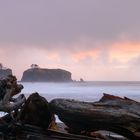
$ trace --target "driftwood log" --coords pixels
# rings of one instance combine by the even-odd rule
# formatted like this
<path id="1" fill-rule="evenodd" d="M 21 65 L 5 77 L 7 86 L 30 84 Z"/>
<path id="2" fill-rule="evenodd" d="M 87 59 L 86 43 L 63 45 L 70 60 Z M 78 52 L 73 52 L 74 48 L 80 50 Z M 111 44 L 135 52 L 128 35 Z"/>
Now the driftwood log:
<path id="1" fill-rule="evenodd" d="M 25 101 L 26 99 L 24 95 L 22 94 L 17 97 L 18 98 L 13 98 L 13 96 L 19 93 L 20 93 L 23 88 L 24 87 L 20 84 L 17 84 L 17 80 L 15 76 L 10 75 L 5 79 L 0 80 L 0 111 L 6 112 L 10 112 L 14 110 L 16 110 L 21 107 L 21 106 Z"/>
<path id="2" fill-rule="evenodd" d="M 92 133 L 92 135 L 88 135 L 88 133 L 86 133 L 86 136 L 74 134 L 67 133 L 66 131 L 64 132 L 61 127 L 57 123 L 57 129 L 54 130 L 53 124 L 54 125 L 56 125 L 54 118 L 54 115 L 50 109 L 50 106 L 45 98 L 41 97 L 38 93 L 35 93 L 31 94 L 22 107 L 20 111 L 18 111 L 17 118 L 14 119 L 14 123 L 13 121 L 13 117 L 9 114 L 1 118 L 0 125 L 0 139 L 5 140 L 14 140 L 12 139 L 19 140 L 66 140 L 121 140 L 119 139 L 115 139 L 108 136 L 106 136 L 104 137 L 96 133 Z M 88 136 L 92 136 L 93 137 L 88 137 Z"/>
<path id="3" fill-rule="evenodd" d="M 41 96 L 36 92 L 36 93 L 31 94 L 26 101 L 21 110 L 19 115 L 18 122 L 21 122 L 16 124 L 16 131 L 15 129 L 16 134 L 15 134 L 18 138 L 19 139 L 27 139 L 27 137 L 29 137 L 33 139 L 43 140 L 47 139 L 54 140 L 63 140 L 61 139 L 70 140 L 99 140 L 101 139 L 96 139 L 85 136 L 79 136 L 66 133 L 62 133 L 61 130 L 57 129 L 57 131 L 53 129 L 56 127 L 58 128 L 58 127 L 55 121 L 54 115 L 50 109 L 49 103 L 48 102 L 45 98 Z"/>
<path id="4" fill-rule="evenodd" d="M 84 102 L 72 100 L 64 99 L 55 99 L 50 102 L 50 106 L 54 113 L 58 115 L 59 119 L 63 122 L 68 126 L 70 131 L 77 133 L 81 133 L 83 131 L 91 132 L 99 130 L 105 130 L 114 132 L 119 134 L 132 140 L 140 140 L 140 103 L 127 98 L 126 97 L 122 98 L 115 96 L 104 94 L 104 96 L 97 102 Z"/>
<path id="5" fill-rule="evenodd" d="M 22 106 L 21 110 L 18 115 L 18 118 L 16 118 L 16 122 L 12 123 L 11 122 L 12 119 L 10 115 L 9 114 L 3 117 L 2 120 L 8 123 L 5 123 L 1 122 L 0 131 L 4 135 L 0 136 L 0 139 L 7 140 L 5 139 L 11 140 L 9 139 L 24 140 L 102 140 L 104 139 L 93 138 L 86 136 L 70 134 L 61 132 L 61 130 L 60 129 L 56 131 L 56 128 L 54 131 L 54 126 L 52 125 L 56 125 L 54 117 L 50 109 L 49 104 L 45 98 L 41 96 L 37 93 L 34 93 L 30 95 L 23 106 Z"/>
<path id="6" fill-rule="evenodd" d="M 62 99 L 58 99 L 52 100 L 49 104 L 44 97 L 41 97 L 38 93 L 34 93 L 29 96 L 27 100 L 23 94 L 22 94 L 15 98 L 12 96 L 19 94 L 23 87 L 21 84 L 17 84 L 17 80 L 15 76 L 9 75 L 8 78 L 0 80 L 0 111 L 10 113 L 0 118 L 0 139 L 3 140 L 36 140 L 97 140 L 120 140 L 119 138 L 115 139 L 111 137 L 107 136 L 103 136 L 92 132 L 99 130 L 107 130 L 112 131 L 127 137 L 133 140 L 137 140 L 140 139 L 140 113 L 139 111 L 140 107 L 140 103 L 127 98 L 122 98 L 105 94 L 99 102 L 89 103 L 72 100 Z M 54 114 L 57 114 L 62 121 L 69 127 L 69 131 L 77 134 L 64 133 L 60 130 L 54 130 L 56 123 L 54 118 Z M 93 137 L 87 137 L 91 135 Z"/>

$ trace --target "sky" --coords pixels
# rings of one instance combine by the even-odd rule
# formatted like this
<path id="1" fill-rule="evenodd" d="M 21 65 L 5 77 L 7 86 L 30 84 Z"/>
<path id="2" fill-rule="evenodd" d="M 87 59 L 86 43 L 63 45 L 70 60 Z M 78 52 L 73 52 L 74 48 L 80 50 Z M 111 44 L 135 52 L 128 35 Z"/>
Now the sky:
<path id="1" fill-rule="evenodd" d="M 140 15 L 139 0 L 21 0 L 6 0 L 0 1 L 0 61 L 4 66 L 12 69 L 14 75 L 16 75 L 19 80 L 22 77 L 23 71 L 29 68 L 31 64 L 37 64 L 42 68 L 61 68 L 70 71 L 74 80 L 78 80 L 82 78 L 88 81 L 140 81 Z"/>

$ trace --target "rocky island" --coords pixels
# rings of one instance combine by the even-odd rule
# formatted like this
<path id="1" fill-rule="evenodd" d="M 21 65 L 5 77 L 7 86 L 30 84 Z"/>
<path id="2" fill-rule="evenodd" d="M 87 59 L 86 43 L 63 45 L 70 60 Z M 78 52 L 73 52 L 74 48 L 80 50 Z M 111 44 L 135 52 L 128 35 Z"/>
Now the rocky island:
<path id="1" fill-rule="evenodd" d="M 72 81 L 71 76 L 71 72 L 61 69 L 53 69 L 41 68 L 37 65 L 36 64 L 32 64 L 31 66 L 32 67 L 23 72 L 23 75 L 21 81 L 24 82 L 70 82 Z"/>
<path id="2" fill-rule="evenodd" d="M 0 79 L 8 78 L 7 77 L 8 75 L 12 75 L 12 70 L 8 68 L 4 67 L 3 66 L 0 62 Z"/>

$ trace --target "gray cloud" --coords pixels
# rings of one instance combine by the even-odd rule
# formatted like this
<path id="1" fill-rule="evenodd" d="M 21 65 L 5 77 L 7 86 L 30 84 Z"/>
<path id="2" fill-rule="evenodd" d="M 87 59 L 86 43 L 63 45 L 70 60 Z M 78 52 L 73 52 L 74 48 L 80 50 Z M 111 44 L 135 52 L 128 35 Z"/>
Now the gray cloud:
<path id="1" fill-rule="evenodd" d="M 0 1 L 0 61 L 5 65 L 12 68 L 15 74 L 20 78 L 24 69 L 28 68 L 32 63 L 36 63 L 43 67 L 58 67 L 65 68 L 71 71 L 75 77 L 81 77 L 81 74 L 88 79 L 94 79 L 107 80 L 109 75 L 110 80 L 118 79 L 129 79 L 134 80 L 140 79 L 137 75 L 140 68 L 134 69 L 126 67 L 127 65 L 136 66 L 138 65 L 140 61 L 139 57 L 132 59 L 128 63 L 123 61 L 123 57 L 118 58 L 111 46 L 121 49 L 118 44 L 116 47 L 114 43 L 122 43 L 118 41 L 130 42 L 133 50 L 133 42 L 139 43 L 140 39 L 140 20 L 139 16 L 140 10 L 139 6 L 140 4 L 140 0 L 68 0 L 21 0 L 23 1 L 15 0 L 6 0 Z M 80 51 L 84 53 L 89 52 L 94 52 L 98 54 L 95 57 L 90 54 L 86 54 L 78 60 L 77 56 Z M 112 59 L 111 55 L 116 55 L 116 57 Z M 134 57 L 140 52 L 135 52 Z M 126 78 L 123 78 L 123 75 L 126 74 Z M 129 75 L 133 72 L 132 76 Z M 127 52 L 123 53 L 127 55 Z M 90 66 L 90 69 L 86 66 Z"/>
<path id="2" fill-rule="evenodd" d="M 32 44 L 32 46 L 37 45 L 48 47 L 46 43 L 55 42 L 73 42 L 78 40 L 81 38 L 90 38 L 95 41 L 106 41 L 108 42 L 120 39 L 122 36 L 126 36 L 126 38 L 134 40 L 136 39 L 140 39 L 140 20 L 139 16 L 140 10 L 139 8 L 140 2 L 139 0 L 119 0 L 115 1 L 109 0 L 104 1 L 100 0 L 68 0 L 70 1 L 62 0 L 29 0 L 20 1 L 18 0 L 7 1 L 0 1 L 0 21 L 1 19 L 0 26 L 0 42 L 24 44 Z"/>
<path id="3" fill-rule="evenodd" d="M 136 56 L 138 57 L 134 57 L 128 62 L 130 66 L 131 67 L 135 67 L 136 69 L 136 67 L 139 68 L 140 68 L 140 55 Z"/>

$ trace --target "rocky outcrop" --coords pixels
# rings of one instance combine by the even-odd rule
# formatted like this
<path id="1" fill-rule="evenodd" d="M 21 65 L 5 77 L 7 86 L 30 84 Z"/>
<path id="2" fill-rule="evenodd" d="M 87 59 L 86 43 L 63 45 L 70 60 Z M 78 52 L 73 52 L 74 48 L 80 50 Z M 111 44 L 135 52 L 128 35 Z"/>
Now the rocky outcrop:
<path id="1" fill-rule="evenodd" d="M 21 110 L 19 119 L 22 124 L 28 124 L 36 126 L 43 128 L 48 128 L 52 121 L 55 121 L 53 114 L 51 114 L 51 111 L 50 111 L 48 103 L 46 99 L 38 94 L 39 93 L 34 93 L 30 95 L 23 106 Z"/>
<path id="2" fill-rule="evenodd" d="M 0 79 L 4 79 L 8 77 L 8 75 L 12 75 L 12 70 L 8 68 L 4 67 L 3 66 L 1 62 L 0 65 Z"/>
<path id="3" fill-rule="evenodd" d="M 21 81 L 26 82 L 68 82 L 72 81 L 71 77 L 71 73 L 68 71 L 60 69 L 50 69 L 36 68 L 33 68 L 29 69 L 25 71 L 24 71 Z"/>
<path id="4" fill-rule="evenodd" d="M 12 70 L 10 69 L 0 69 L 0 79 L 8 78 L 7 77 L 8 75 L 12 75 Z"/>

